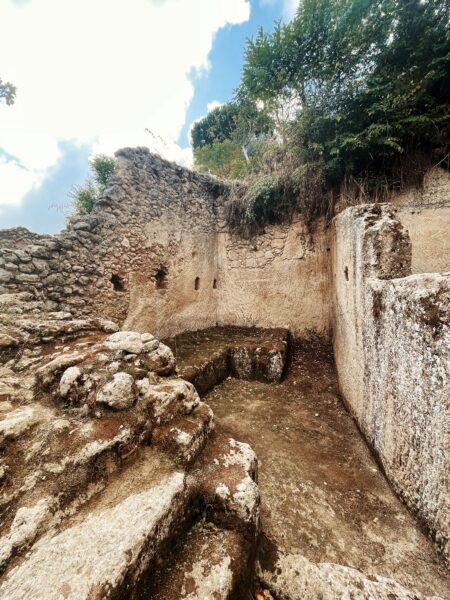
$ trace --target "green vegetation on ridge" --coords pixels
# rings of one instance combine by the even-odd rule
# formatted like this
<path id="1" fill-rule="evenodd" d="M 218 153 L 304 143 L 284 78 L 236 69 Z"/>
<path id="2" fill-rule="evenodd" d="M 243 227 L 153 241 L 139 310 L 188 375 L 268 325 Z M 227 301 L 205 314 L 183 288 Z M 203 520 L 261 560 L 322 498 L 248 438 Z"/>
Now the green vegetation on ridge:
<path id="1" fill-rule="evenodd" d="M 350 202 L 356 196 L 365 200 L 386 198 L 393 189 L 420 183 L 425 170 L 435 163 L 448 164 L 450 116 L 450 0 L 303 0 L 294 19 L 288 24 L 277 24 L 273 33 L 259 32 L 256 39 L 247 41 L 241 84 L 232 103 L 212 112 L 192 128 L 196 168 L 222 176 L 244 179 L 233 188 L 230 206 L 231 223 L 242 230 L 250 231 L 300 209 L 310 218 L 331 213 L 334 201 L 345 194 Z M 234 152 L 220 152 L 228 142 Z"/>
<path id="2" fill-rule="evenodd" d="M 91 175 L 83 186 L 77 186 L 72 190 L 71 195 L 76 214 L 89 214 L 93 209 L 96 201 L 106 187 L 110 178 L 114 172 L 115 164 L 115 159 L 102 154 L 99 154 L 94 156 L 90 162 Z"/>

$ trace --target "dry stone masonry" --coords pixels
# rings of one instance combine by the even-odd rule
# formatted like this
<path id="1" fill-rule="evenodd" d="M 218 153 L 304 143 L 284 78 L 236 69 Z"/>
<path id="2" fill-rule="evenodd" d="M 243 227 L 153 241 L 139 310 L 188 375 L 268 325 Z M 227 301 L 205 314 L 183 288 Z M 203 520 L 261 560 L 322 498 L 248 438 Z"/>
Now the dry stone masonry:
<path id="1" fill-rule="evenodd" d="M 7 599 L 175 599 L 197 600 L 254 599 L 449 599 L 450 527 L 450 283 L 448 241 L 443 232 L 450 208 L 450 179 L 445 171 L 430 172 L 424 190 L 397 197 L 393 204 L 348 207 L 329 224 L 319 219 L 311 229 L 299 215 L 292 222 L 272 225 L 249 239 L 230 231 L 226 220 L 227 186 L 165 161 L 143 148 L 118 150 L 115 174 L 90 215 L 72 217 L 65 230 L 55 236 L 34 234 L 22 228 L 0 231 L 0 597 Z M 408 514 L 378 471 L 338 395 L 334 367 L 343 400 Z M 332 342 L 335 367 L 323 349 Z M 261 464 L 248 440 L 260 448 Z M 333 457 L 319 456 L 332 447 Z"/>

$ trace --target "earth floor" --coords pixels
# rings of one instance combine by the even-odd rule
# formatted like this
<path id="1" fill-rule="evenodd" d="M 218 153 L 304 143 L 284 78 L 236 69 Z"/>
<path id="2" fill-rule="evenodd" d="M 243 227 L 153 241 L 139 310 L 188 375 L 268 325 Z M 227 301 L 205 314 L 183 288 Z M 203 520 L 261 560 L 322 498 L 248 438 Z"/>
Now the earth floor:
<path id="1" fill-rule="evenodd" d="M 370 452 L 353 420 L 339 396 L 337 380 L 330 349 L 318 341 L 293 345 L 288 373 L 280 385 L 229 378 L 206 395 L 204 399 L 214 411 L 217 430 L 251 445 L 259 459 L 259 483 L 262 500 L 262 535 L 257 558 L 266 571 L 275 564 L 278 552 L 299 554 L 316 563 L 329 562 L 356 568 L 370 578 L 376 575 L 395 579 L 405 586 L 429 595 L 435 594 L 449 599 L 450 578 L 432 543 L 419 528 L 415 520 L 394 493 Z"/>

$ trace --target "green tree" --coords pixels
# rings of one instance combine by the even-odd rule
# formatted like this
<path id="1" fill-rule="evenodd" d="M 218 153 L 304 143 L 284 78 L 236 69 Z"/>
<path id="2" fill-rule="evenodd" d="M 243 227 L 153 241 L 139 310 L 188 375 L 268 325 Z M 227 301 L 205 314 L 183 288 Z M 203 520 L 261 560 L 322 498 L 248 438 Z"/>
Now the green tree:
<path id="1" fill-rule="evenodd" d="M 248 170 L 247 162 L 245 158 L 240 145 L 233 141 L 228 139 L 220 141 L 215 141 L 211 144 L 194 149 L 195 166 L 201 171 L 231 179 L 242 178 L 247 174 Z"/>
<path id="2" fill-rule="evenodd" d="M 273 122 L 265 112 L 258 110 L 254 104 L 242 100 L 229 103 L 215 109 L 194 125 L 192 129 L 192 141 L 194 152 L 195 164 L 197 168 L 220 176 L 234 178 L 244 176 L 251 168 L 251 155 L 254 154 L 258 139 L 271 133 L 273 129 Z"/>
<path id="3" fill-rule="evenodd" d="M 449 0 L 303 0 L 293 22 L 286 25 L 278 24 L 273 33 L 268 34 L 261 30 L 255 40 L 250 40 L 247 45 L 240 94 L 254 102 L 262 102 L 269 113 L 291 101 L 296 103 L 296 116 L 286 123 L 287 142 L 299 163 L 319 163 L 323 166 L 327 186 L 338 186 L 345 176 L 360 176 L 364 173 L 395 183 L 396 166 L 418 152 L 431 155 L 437 149 L 442 157 L 448 152 L 450 68 Z"/>
<path id="4" fill-rule="evenodd" d="M 211 145 L 215 142 L 221 142 L 225 140 L 230 140 L 236 128 L 236 124 L 235 120 L 238 114 L 238 106 L 234 103 L 229 103 L 211 110 L 205 117 L 194 124 L 191 131 L 192 143 L 194 150 L 207 145 Z"/>
<path id="5" fill-rule="evenodd" d="M 3 82 L 0 77 L 0 102 L 4 100 L 7 105 L 13 105 L 15 100 L 16 94 L 16 87 L 12 84 L 8 82 Z"/>
<path id="6" fill-rule="evenodd" d="M 91 169 L 96 183 L 100 190 L 102 190 L 106 187 L 109 180 L 112 175 L 113 175 L 115 166 L 115 162 L 114 158 L 108 156 L 103 154 L 99 154 L 94 156 L 91 162 Z"/>

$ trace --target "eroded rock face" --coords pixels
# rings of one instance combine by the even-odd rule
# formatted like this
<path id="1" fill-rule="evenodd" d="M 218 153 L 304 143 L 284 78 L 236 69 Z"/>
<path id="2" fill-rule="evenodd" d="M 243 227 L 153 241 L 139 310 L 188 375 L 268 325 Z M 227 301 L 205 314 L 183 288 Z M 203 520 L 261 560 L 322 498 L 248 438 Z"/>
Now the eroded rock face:
<path id="1" fill-rule="evenodd" d="M 139 354 L 143 348 L 143 344 L 140 334 L 135 332 L 121 331 L 108 337 L 104 344 L 110 351 L 121 351 L 133 354 Z"/>
<path id="2" fill-rule="evenodd" d="M 72 599 L 77 600 L 86 598 L 102 600 L 106 598 L 119 598 L 121 594 L 132 593 L 132 585 L 151 560 L 156 549 L 168 529 L 175 527 L 175 523 L 186 506 L 184 478 L 183 473 L 175 473 L 162 480 L 160 484 L 139 493 L 130 495 L 110 508 L 102 506 L 63 531 L 47 537 L 31 552 L 26 562 L 11 571 L 0 589 L 2 596 L 11 600 L 30 598 L 44 598 L 48 600 Z"/>
<path id="3" fill-rule="evenodd" d="M 68 397 L 71 392 L 74 392 L 74 395 L 77 396 L 77 383 L 82 375 L 82 371 L 78 367 L 72 366 L 65 370 L 60 380 L 59 387 L 59 395 L 63 398 Z"/>
<path id="4" fill-rule="evenodd" d="M 135 399 L 134 386 L 134 381 L 132 376 L 123 372 L 119 372 L 114 374 L 111 380 L 107 382 L 104 386 L 100 388 L 96 395 L 96 401 L 101 404 L 105 404 L 116 410 L 123 410 L 132 407 Z"/>
<path id="5" fill-rule="evenodd" d="M 5 574 L 0 595 L 13 599 L 25 597 L 93 599 L 135 597 L 152 571 L 157 552 L 167 553 L 167 546 L 207 504 L 210 508 L 210 518 L 217 523 L 217 537 L 230 545 L 233 556 L 219 550 L 221 565 L 211 565 L 210 577 L 200 585 L 199 592 L 216 591 L 226 597 L 236 589 L 236 570 L 242 574 L 251 548 L 243 535 L 255 540 L 259 519 L 259 497 L 255 481 L 256 459 L 249 448 L 229 439 L 208 458 L 214 468 L 205 472 L 206 463 L 198 462 L 214 428 L 213 413 L 201 400 L 193 384 L 176 376 L 173 351 L 149 333 L 117 332 L 115 326 L 98 320 L 76 321 L 66 311 L 56 311 L 24 295 L 10 300 L 19 318 L 5 326 L 0 388 L 0 442 L 3 451 L 0 461 L 0 478 L 3 486 L 0 507 L 6 516 L 1 526 L 0 558 Z M 215 492 L 226 473 L 231 497 L 225 498 Z M 182 468 L 197 461 L 198 465 L 189 476 Z M 244 558 L 241 564 L 236 561 L 237 552 Z M 187 587 L 186 598 L 195 598 Z M 231 532 L 221 534 L 224 524 Z"/>
<path id="6" fill-rule="evenodd" d="M 29 432 L 30 429 L 36 425 L 49 420 L 56 415 L 52 411 L 38 404 L 31 404 L 31 405 L 20 407 L 7 413 L 0 422 L 0 443 L 16 440 L 21 436 Z"/>
<path id="7" fill-rule="evenodd" d="M 194 485 L 200 486 L 201 494 L 212 509 L 212 513 L 216 522 L 226 527 L 229 523 L 233 523 L 252 540 L 259 529 L 260 507 L 260 497 L 257 482 L 257 457 L 249 445 L 235 440 L 221 433 L 215 436 L 200 458 L 201 472 Z"/>
<path id="8" fill-rule="evenodd" d="M 255 339 L 255 331 L 232 343 L 227 339 L 222 348 L 213 347 L 212 360 L 201 355 L 176 371 L 173 351 L 149 333 L 113 332 L 115 326 L 92 321 L 87 329 L 68 314 L 48 310 L 45 314 L 45 344 L 36 343 L 43 330 L 30 323 L 37 321 L 37 313 L 5 334 L 18 341 L 2 350 L 6 362 L 0 369 L 0 445 L 0 479 L 3 485 L 0 506 L 5 517 L 1 525 L 0 560 L 5 571 L 0 596 L 7 598 L 73 598 L 77 600 L 139 598 L 159 568 L 163 581 L 155 598 L 201 600 L 209 597 L 227 599 L 244 597 L 241 586 L 251 570 L 260 526 L 260 498 L 257 480 L 257 458 L 251 447 L 221 430 L 215 431 L 214 416 L 208 405 L 201 401 L 194 383 L 180 378 L 190 367 L 207 386 L 231 375 L 268 382 L 281 380 L 287 359 L 287 333 L 271 332 L 262 340 Z M 275 572 L 260 565 L 261 583 L 276 596 L 283 599 L 340 597 L 352 593 L 354 598 L 423 599 L 392 581 L 368 578 L 350 568 L 310 563 L 304 556 L 279 555 Z M 177 540 L 182 542 L 173 570 L 165 564 Z M 215 365 L 209 372 L 205 364 Z"/>
<path id="9" fill-rule="evenodd" d="M 164 382 L 152 384 L 148 378 L 144 378 L 138 384 L 140 392 L 139 406 L 151 416 L 157 424 L 168 422 L 178 415 L 191 413 L 193 409 L 197 407 L 200 401 L 198 394 L 194 387 L 191 383 L 177 379 L 165 380 Z"/>
<path id="10" fill-rule="evenodd" d="M 277 597 L 289 600 L 334 600 L 338 598 L 351 598 L 355 600 L 439 600 L 438 596 L 424 596 L 416 591 L 407 589 L 394 580 L 381 577 L 368 578 L 355 569 L 331 563 L 312 563 L 301 555 L 288 555 L 279 555 L 273 570 L 267 571 L 258 564 L 258 574 L 263 584 L 269 587 Z"/>
<path id="11" fill-rule="evenodd" d="M 181 375 L 193 383 L 201 396 L 230 376 L 248 380 L 258 380 L 270 383 L 279 383 L 282 379 L 286 369 L 288 354 L 288 344 L 289 332 L 285 329 L 249 329 L 234 327 L 216 327 L 216 328 L 182 334 L 167 340 L 167 344 L 177 353 L 178 368 Z"/>

